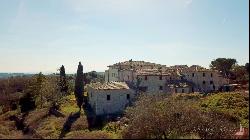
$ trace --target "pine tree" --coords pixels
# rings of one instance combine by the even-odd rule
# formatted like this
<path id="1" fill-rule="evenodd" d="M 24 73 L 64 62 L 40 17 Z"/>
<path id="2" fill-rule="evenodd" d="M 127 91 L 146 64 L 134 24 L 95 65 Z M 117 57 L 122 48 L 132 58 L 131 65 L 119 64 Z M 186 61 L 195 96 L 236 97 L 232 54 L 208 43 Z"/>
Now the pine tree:
<path id="1" fill-rule="evenodd" d="M 61 92 L 65 93 L 63 94 L 68 93 L 68 86 L 66 77 L 65 70 L 64 66 L 62 65 L 60 68 L 60 80 L 59 84 Z"/>
<path id="2" fill-rule="evenodd" d="M 81 63 L 82 62 L 79 62 L 78 69 L 77 68 L 77 73 L 75 81 L 75 90 L 74 92 L 78 107 L 80 108 L 80 112 L 81 111 L 81 107 L 83 103 L 83 95 L 84 89 L 83 80 L 84 82 L 83 77 L 83 67 Z"/>

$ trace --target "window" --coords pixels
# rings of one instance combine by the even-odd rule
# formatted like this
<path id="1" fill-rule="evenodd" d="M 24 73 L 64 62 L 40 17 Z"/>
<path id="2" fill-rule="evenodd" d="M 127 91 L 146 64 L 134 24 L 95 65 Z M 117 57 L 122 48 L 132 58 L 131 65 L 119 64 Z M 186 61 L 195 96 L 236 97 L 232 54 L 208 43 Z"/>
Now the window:
<path id="1" fill-rule="evenodd" d="M 163 86 L 159 86 L 159 90 L 163 90 Z"/>
<path id="2" fill-rule="evenodd" d="M 127 99 L 130 99 L 130 94 L 127 94 Z"/>
<path id="3" fill-rule="evenodd" d="M 213 84 L 213 81 L 210 81 L 210 84 Z"/>
<path id="4" fill-rule="evenodd" d="M 176 88 L 175 91 L 176 94 L 178 92 Z"/>
<path id="5" fill-rule="evenodd" d="M 170 80 L 172 80 L 172 77 L 170 77 Z"/>
<path id="6" fill-rule="evenodd" d="M 110 95 L 107 95 L 107 99 L 109 102 L 110 99 Z"/>
<path id="7" fill-rule="evenodd" d="M 184 89 L 182 89 L 182 93 L 184 93 Z"/>
<path id="8" fill-rule="evenodd" d="M 162 80 L 162 76 L 160 76 L 159 79 Z"/>
<path id="9" fill-rule="evenodd" d="M 128 78 L 129 81 L 129 76 L 127 76 Z"/>
<path id="10" fill-rule="evenodd" d="M 91 97 L 93 97 L 92 92 L 91 93 Z"/>
<path id="11" fill-rule="evenodd" d="M 205 73 L 203 73 L 203 77 L 205 77 Z"/>
<path id="12" fill-rule="evenodd" d="M 194 88 L 192 86 L 192 92 L 194 92 Z"/>
<path id="13" fill-rule="evenodd" d="M 143 92 L 146 92 L 148 88 L 149 87 L 139 87 L 139 90 Z"/>
<path id="14" fill-rule="evenodd" d="M 204 82 L 203 80 L 203 84 L 206 84 L 205 80 Z"/>
<path id="15" fill-rule="evenodd" d="M 213 73 L 211 73 L 211 77 L 213 77 Z"/>
<path id="16" fill-rule="evenodd" d="M 145 76 L 145 80 L 147 80 L 147 76 Z"/>
<path id="17" fill-rule="evenodd" d="M 192 73 L 192 77 L 194 77 L 194 73 Z"/>

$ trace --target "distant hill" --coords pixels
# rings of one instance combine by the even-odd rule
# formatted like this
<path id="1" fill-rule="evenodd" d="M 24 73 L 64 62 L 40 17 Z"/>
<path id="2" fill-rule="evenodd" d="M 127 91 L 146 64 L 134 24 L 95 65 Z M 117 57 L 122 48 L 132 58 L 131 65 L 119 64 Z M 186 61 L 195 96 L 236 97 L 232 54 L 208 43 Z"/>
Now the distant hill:
<path id="1" fill-rule="evenodd" d="M 11 77 L 24 76 L 31 76 L 35 74 L 21 73 L 0 73 L 0 78 L 7 78 Z"/>

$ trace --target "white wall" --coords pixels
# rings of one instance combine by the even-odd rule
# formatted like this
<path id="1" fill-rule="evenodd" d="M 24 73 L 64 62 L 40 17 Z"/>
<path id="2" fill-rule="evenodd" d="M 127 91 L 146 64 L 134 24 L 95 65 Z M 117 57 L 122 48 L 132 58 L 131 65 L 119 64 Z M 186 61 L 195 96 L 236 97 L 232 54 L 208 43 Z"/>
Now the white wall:
<path id="1" fill-rule="evenodd" d="M 109 70 L 106 70 L 105 73 L 105 82 L 116 81 L 120 81 L 119 78 L 119 76 L 118 69 L 109 68 Z"/>
<path id="2" fill-rule="evenodd" d="M 145 92 L 154 93 L 164 92 L 164 91 L 166 88 L 166 79 L 170 79 L 169 78 L 168 76 L 162 76 L 162 80 L 161 81 L 159 77 L 161 76 L 147 76 L 147 80 L 145 80 L 145 76 L 139 76 L 141 75 L 137 76 L 141 79 L 140 87 L 147 87 L 147 91 Z M 160 87 L 161 85 L 163 89 L 161 90 L 160 91 Z"/>
<path id="3" fill-rule="evenodd" d="M 123 82 L 127 81 L 132 82 L 135 78 L 133 70 L 123 70 L 119 71 L 119 77 L 120 81 L 124 81 Z"/>
<path id="4" fill-rule="evenodd" d="M 129 101 L 133 100 L 135 96 L 135 92 L 133 90 L 129 89 L 110 90 L 96 90 L 92 88 L 88 88 L 87 90 L 88 92 L 89 102 L 95 111 L 96 115 L 112 114 L 117 113 L 124 111 L 125 108 Z M 128 101 L 127 97 L 127 93 L 128 94 L 130 95 L 130 99 Z M 110 100 L 107 100 L 107 95 L 110 95 Z"/>
<path id="5" fill-rule="evenodd" d="M 208 71 L 199 71 L 197 72 L 188 72 L 185 74 L 185 78 L 189 81 L 193 82 L 197 87 L 202 89 L 203 90 L 208 92 L 213 90 L 213 85 L 215 86 L 215 90 L 218 90 L 220 86 L 221 86 L 227 82 L 225 80 L 222 76 L 221 78 L 218 72 Z M 210 84 L 210 81 L 213 81 L 213 84 Z M 203 73 L 205 73 L 205 77 L 203 77 Z M 213 76 L 211 78 L 211 72 Z M 203 81 L 205 81 L 205 84 L 203 84 Z M 192 74 L 194 73 L 194 78 Z M 197 90 L 199 89 L 194 89 Z"/>

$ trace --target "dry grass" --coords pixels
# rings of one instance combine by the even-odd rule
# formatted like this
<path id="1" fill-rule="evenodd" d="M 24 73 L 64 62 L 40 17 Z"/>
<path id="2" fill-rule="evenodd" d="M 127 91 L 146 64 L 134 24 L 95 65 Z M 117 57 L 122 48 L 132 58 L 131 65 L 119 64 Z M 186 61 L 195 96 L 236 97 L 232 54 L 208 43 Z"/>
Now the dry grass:
<path id="1" fill-rule="evenodd" d="M 85 116 L 80 116 L 82 117 L 78 118 L 76 122 L 74 122 L 71 128 L 71 132 L 72 131 L 87 130 L 88 128 L 88 124 L 87 117 Z"/>
<path id="2" fill-rule="evenodd" d="M 58 139 L 62 129 L 63 129 L 63 125 L 66 120 L 66 118 L 58 118 L 53 116 L 49 116 L 51 117 L 48 117 L 41 122 L 36 130 L 36 132 L 44 138 L 47 139 Z"/>
<path id="3" fill-rule="evenodd" d="M 111 135 L 105 132 L 101 131 L 90 131 L 92 132 L 88 131 L 75 131 L 68 133 L 65 138 L 66 139 L 110 139 L 112 138 Z"/>
<path id="4" fill-rule="evenodd" d="M 14 121 L 6 120 L 1 120 L 0 123 L 1 124 L 0 127 L 0 139 L 19 139 L 23 137 L 23 136 L 22 132 L 17 130 L 15 126 L 15 122 Z"/>

